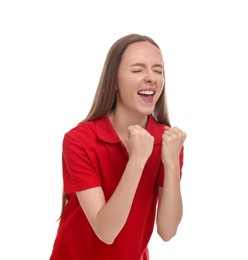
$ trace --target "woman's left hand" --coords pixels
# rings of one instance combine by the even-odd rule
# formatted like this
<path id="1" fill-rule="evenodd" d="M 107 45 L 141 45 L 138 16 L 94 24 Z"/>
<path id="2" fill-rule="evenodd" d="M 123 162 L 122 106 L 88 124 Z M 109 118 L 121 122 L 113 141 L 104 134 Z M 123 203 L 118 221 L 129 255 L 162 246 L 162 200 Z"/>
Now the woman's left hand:
<path id="1" fill-rule="evenodd" d="M 183 146 L 184 142 L 186 138 L 186 133 L 180 129 L 176 127 L 172 127 L 172 128 L 166 126 L 164 132 L 162 136 L 162 160 L 165 166 L 171 166 L 178 165 L 180 152 Z"/>

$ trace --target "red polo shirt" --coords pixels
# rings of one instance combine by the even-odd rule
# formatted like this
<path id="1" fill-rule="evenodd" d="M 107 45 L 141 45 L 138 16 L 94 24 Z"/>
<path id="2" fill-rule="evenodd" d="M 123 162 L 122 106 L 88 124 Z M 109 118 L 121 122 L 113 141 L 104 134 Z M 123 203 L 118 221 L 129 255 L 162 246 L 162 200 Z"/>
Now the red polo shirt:
<path id="1" fill-rule="evenodd" d="M 97 120 L 85 122 L 75 127 L 65 134 L 63 142 L 63 151 L 62 155 L 63 171 L 64 191 L 67 195 L 68 201 L 60 222 L 51 257 L 52 260 L 142 260 L 149 259 L 148 254 L 147 246 L 153 230 L 158 193 L 158 186 L 163 186 L 163 165 L 161 159 L 161 139 L 164 129 L 164 125 L 160 124 L 154 120 L 152 116 L 149 117 L 146 129 L 154 138 L 154 146 L 153 151 L 147 162 L 142 174 L 127 221 L 112 245 L 108 245 L 99 240 L 90 225 L 77 199 L 75 192 L 87 189 L 94 187 L 101 186 L 105 195 L 106 201 L 110 198 L 120 180 L 128 160 L 128 154 L 125 148 L 111 124 L 110 120 L 106 116 Z M 180 161 L 181 168 L 183 163 L 183 152 L 181 152 Z"/>

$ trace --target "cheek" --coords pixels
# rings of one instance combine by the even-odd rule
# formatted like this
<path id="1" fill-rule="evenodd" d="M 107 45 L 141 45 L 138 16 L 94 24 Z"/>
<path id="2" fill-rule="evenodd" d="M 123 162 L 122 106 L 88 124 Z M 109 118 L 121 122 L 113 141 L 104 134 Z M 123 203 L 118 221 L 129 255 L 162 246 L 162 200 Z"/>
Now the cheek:
<path id="1" fill-rule="evenodd" d="M 118 91 L 118 93 L 119 99 L 126 102 L 133 102 L 131 101 L 133 98 L 133 92 L 128 88 L 124 88 L 126 87 L 122 88 Z"/>
<path id="2" fill-rule="evenodd" d="M 135 85 L 136 86 L 137 85 L 132 78 L 129 77 L 131 76 L 127 76 L 125 77 L 119 77 L 117 84 L 118 84 L 118 88 L 119 92 L 121 95 L 125 95 L 126 96 L 131 95 L 132 92 L 137 90 L 136 89 Z"/>
<path id="3" fill-rule="evenodd" d="M 120 84 L 119 82 L 118 87 L 117 94 L 118 100 L 121 100 L 123 102 L 128 102 L 128 100 L 130 100 L 132 93 L 130 86 L 131 85 L 125 84 Z"/>
<path id="4" fill-rule="evenodd" d="M 160 96 L 164 88 L 164 81 L 162 81 L 159 88 L 158 87 L 158 92 L 159 96 Z"/>

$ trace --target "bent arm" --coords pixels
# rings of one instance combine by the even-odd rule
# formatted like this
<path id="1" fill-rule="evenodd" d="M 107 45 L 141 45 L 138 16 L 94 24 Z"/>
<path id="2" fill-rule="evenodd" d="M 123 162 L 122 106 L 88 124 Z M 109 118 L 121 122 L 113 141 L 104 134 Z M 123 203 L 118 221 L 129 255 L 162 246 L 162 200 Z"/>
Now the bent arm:
<path id="1" fill-rule="evenodd" d="M 159 191 L 159 198 L 157 216 L 157 227 L 158 233 L 164 241 L 169 241 L 176 234 L 178 226 L 181 221 L 183 212 L 183 208 L 180 185 L 181 170 L 183 163 L 183 150 L 184 152 L 183 144 L 186 137 L 186 133 L 176 127 L 174 128 L 170 128 L 166 127 L 163 135 L 162 152 L 162 159 L 164 167 L 164 180 L 163 187 Z"/>
<path id="2" fill-rule="evenodd" d="M 106 203 L 103 191 L 101 187 L 94 188 L 82 191 L 76 193 L 81 206 L 95 233 L 99 238 L 101 240 L 107 244 L 112 244 L 119 233 L 125 224 L 129 214 L 131 207 L 137 188 L 144 166 L 144 164 L 136 160 L 132 160 L 130 159 L 127 164 L 125 170 L 121 179 L 116 189 L 108 201 Z"/>
<path id="3" fill-rule="evenodd" d="M 180 168 L 178 163 L 178 166 L 165 168 L 164 170 L 165 174 L 163 187 L 159 187 L 159 196 L 157 216 L 157 231 L 161 238 L 165 241 L 169 241 L 176 234 L 178 226 L 182 218 L 183 208 L 180 187 Z"/>

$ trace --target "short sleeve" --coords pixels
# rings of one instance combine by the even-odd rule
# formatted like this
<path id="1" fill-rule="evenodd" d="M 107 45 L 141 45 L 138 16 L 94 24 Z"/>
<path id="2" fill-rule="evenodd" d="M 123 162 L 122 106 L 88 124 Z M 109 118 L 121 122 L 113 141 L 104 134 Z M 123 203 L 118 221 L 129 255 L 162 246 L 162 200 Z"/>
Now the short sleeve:
<path id="1" fill-rule="evenodd" d="M 83 146 L 82 142 L 78 136 L 72 133 L 68 133 L 64 135 L 62 150 L 62 163 L 63 173 L 64 193 L 70 193 L 87 189 L 99 186 L 101 186 L 100 178 L 95 169 L 93 164 L 88 155 L 84 147 Z"/>
<path id="2" fill-rule="evenodd" d="M 162 161 L 160 167 L 159 171 L 159 175 L 158 186 L 162 187 L 163 186 L 164 174 L 164 169 Z M 182 177 L 182 170 L 184 159 L 184 146 L 183 146 L 180 152 L 179 158 L 180 172 L 180 180 Z"/>

